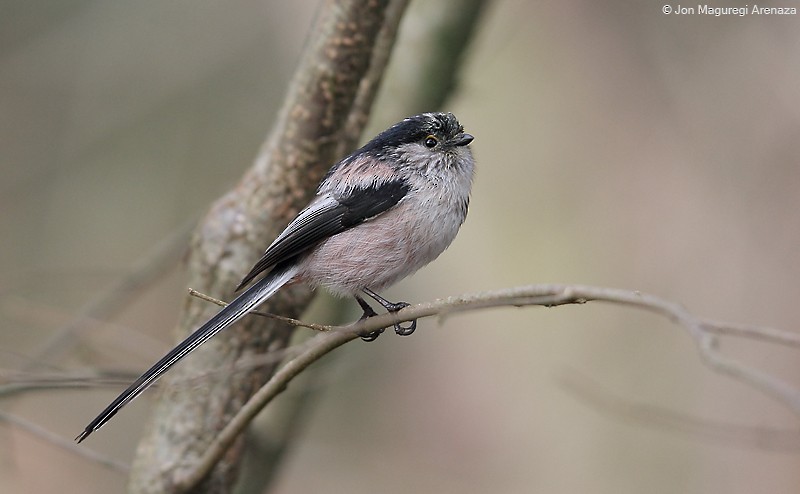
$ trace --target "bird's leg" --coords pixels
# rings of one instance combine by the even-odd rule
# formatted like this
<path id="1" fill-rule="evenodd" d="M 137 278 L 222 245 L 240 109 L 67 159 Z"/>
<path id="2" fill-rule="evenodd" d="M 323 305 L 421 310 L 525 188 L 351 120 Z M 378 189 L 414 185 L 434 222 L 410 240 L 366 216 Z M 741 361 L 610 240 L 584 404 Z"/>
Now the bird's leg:
<path id="1" fill-rule="evenodd" d="M 363 313 L 360 319 L 361 320 L 377 315 L 377 314 L 367 302 L 362 298 L 355 294 L 355 298 L 362 309 Z M 373 341 L 379 337 L 383 332 L 385 328 L 381 328 L 371 332 L 361 335 L 362 340 L 368 342 Z"/>
<path id="2" fill-rule="evenodd" d="M 368 288 L 364 288 L 363 291 L 385 308 L 388 312 L 392 313 L 397 312 L 402 309 L 409 306 L 410 304 L 406 302 L 398 302 L 394 303 L 390 302 L 375 292 Z M 396 334 L 403 336 L 407 336 L 412 334 L 415 331 L 417 323 L 416 318 L 415 320 L 410 321 L 408 326 L 404 326 L 399 323 L 395 323 L 394 327 Z"/>

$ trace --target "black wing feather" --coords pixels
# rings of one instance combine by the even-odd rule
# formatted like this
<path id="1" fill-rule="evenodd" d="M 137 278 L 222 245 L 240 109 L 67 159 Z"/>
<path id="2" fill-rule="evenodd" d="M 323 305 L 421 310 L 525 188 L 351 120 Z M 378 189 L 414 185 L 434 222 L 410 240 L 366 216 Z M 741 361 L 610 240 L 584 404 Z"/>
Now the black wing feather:
<path id="1" fill-rule="evenodd" d="M 352 189 L 346 196 L 338 197 L 331 195 L 321 196 L 295 218 L 269 247 L 261 258 L 239 284 L 237 290 L 242 288 L 264 271 L 281 262 L 286 261 L 304 252 L 323 240 L 355 226 L 386 211 L 398 203 L 410 191 L 410 186 L 405 180 L 394 180 Z"/>
<path id="2" fill-rule="evenodd" d="M 398 203 L 410 190 L 408 183 L 402 180 L 396 180 L 378 185 L 374 184 L 367 188 L 357 189 L 346 197 L 337 199 L 344 210 L 341 220 L 343 231 L 364 221 L 379 215 Z"/>

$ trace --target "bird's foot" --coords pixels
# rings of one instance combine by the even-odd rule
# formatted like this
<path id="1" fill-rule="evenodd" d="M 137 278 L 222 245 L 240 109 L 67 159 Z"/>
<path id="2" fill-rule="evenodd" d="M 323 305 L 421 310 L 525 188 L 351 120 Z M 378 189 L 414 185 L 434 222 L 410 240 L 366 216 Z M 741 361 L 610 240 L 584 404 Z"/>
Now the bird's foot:
<path id="1" fill-rule="evenodd" d="M 393 313 L 397 312 L 406 307 L 410 306 L 410 304 L 406 302 L 390 302 L 375 292 L 367 288 L 366 287 L 363 291 L 375 300 L 387 310 L 388 312 Z M 401 323 L 394 323 L 394 329 L 397 335 L 406 336 L 410 335 L 415 331 L 417 324 L 417 320 L 415 319 L 408 322 L 408 325 L 405 326 Z"/>
<path id="2" fill-rule="evenodd" d="M 358 296 L 355 297 L 364 312 L 359 320 L 364 320 L 370 317 L 376 316 L 377 314 L 368 303 Z M 360 336 L 363 341 L 370 342 L 375 340 L 384 332 L 385 328 L 381 328 L 379 329 L 363 333 Z"/>

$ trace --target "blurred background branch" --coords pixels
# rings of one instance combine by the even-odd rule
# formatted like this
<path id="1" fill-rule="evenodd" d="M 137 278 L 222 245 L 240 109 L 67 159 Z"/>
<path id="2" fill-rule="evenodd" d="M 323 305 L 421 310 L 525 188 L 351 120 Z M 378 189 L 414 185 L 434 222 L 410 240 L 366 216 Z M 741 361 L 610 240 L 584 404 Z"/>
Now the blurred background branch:
<path id="1" fill-rule="evenodd" d="M 595 411 L 612 420 L 640 424 L 649 428 L 662 430 L 671 433 L 678 433 L 700 441 L 746 449 L 757 449 L 794 454 L 800 450 L 800 432 L 795 428 L 782 429 L 734 424 L 700 418 L 689 414 L 622 397 L 615 394 L 590 377 L 574 371 L 566 370 L 558 373 L 557 380 L 566 391 Z"/>

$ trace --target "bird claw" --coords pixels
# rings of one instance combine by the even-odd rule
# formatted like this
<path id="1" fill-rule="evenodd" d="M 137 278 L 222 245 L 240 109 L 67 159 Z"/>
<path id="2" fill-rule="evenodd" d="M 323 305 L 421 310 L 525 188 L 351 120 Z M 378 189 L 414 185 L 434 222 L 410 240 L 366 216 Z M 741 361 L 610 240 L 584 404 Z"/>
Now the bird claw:
<path id="1" fill-rule="evenodd" d="M 404 336 L 409 336 L 415 331 L 417 323 L 416 319 L 411 321 L 410 321 L 408 326 L 404 326 L 399 323 L 394 323 L 394 328 L 397 335 Z"/>
<path id="2" fill-rule="evenodd" d="M 364 320 L 377 315 L 377 314 L 368 303 L 361 298 L 357 296 L 355 298 L 361 307 L 363 311 L 363 313 L 360 320 Z M 368 342 L 374 341 L 384 332 L 385 328 L 381 328 L 379 329 L 362 333 L 360 336 L 363 341 Z"/>
<path id="3" fill-rule="evenodd" d="M 370 342 L 374 341 L 383 333 L 385 328 L 380 328 L 382 329 L 375 330 L 370 332 L 364 333 L 360 335 L 361 339 L 366 342 Z"/>
<path id="4" fill-rule="evenodd" d="M 396 334 L 402 336 L 408 336 L 412 334 L 415 330 L 417 325 L 417 320 L 411 320 L 407 326 L 403 326 L 402 323 L 394 323 L 394 329 Z M 410 304 L 406 302 L 398 302 L 396 303 L 390 303 L 385 306 L 388 312 L 395 313 L 406 307 L 410 306 Z"/>
<path id="5" fill-rule="evenodd" d="M 364 292 L 381 304 L 388 312 L 395 313 L 411 305 L 406 302 L 400 302 L 392 303 L 370 290 L 364 288 Z M 393 325 L 396 335 L 405 336 L 411 335 L 416 330 L 417 320 L 410 320 L 408 325 L 405 326 L 401 323 L 394 323 Z M 361 319 L 363 319 L 377 315 L 373 309 L 359 296 L 354 296 L 364 312 Z M 378 336 L 384 332 L 385 328 L 384 328 L 361 335 L 362 340 L 367 341 L 374 341 Z"/>

